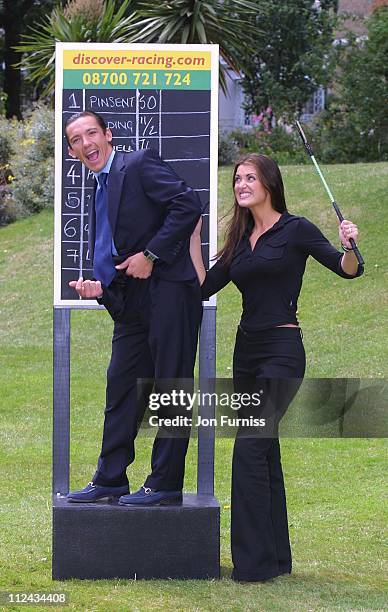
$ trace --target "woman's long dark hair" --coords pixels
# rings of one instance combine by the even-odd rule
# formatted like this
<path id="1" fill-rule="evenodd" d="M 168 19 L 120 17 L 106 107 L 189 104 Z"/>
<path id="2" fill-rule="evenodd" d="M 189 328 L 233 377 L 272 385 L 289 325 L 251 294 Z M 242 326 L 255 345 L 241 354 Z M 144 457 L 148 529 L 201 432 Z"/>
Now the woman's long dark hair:
<path id="1" fill-rule="evenodd" d="M 234 190 L 235 179 L 239 166 L 246 163 L 254 165 L 257 171 L 259 179 L 270 196 L 273 209 L 280 213 L 286 212 L 287 208 L 285 199 L 283 182 L 279 167 L 276 162 L 269 157 L 265 155 L 253 153 L 248 153 L 238 159 L 234 167 L 232 184 Z M 227 226 L 226 233 L 225 244 L 217 254 L 217 258 L 222 257 L 225 264 L 229 264 L 233 256 L 235 250 L 243 235 L 253 220 L 249 209 L 239 206 L 235 197 L 233 208 L 233 214 Z"/>

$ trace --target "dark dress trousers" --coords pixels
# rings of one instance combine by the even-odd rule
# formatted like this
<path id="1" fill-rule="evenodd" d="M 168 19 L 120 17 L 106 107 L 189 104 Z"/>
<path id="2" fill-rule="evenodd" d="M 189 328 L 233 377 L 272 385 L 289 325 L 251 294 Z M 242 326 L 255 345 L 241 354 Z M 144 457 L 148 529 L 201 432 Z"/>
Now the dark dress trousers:
<path id="1" fill-rule="evenodd" d="M 147 393 L 142 401 L 138 401 L 137 379 L 192 378 L 196 353 L 198 330 L 202 314 L 201 294 L 199 284 L 188 252 L 189 238 L 200 216 L 201 206 L 197 196 L 153 150 L 143 150 L 125 154 L 116 152 L 108 177 L 108 214 L 115 248 L 118 254 L 114 258 L 116 264 L 137 253 L 147 249 L 158 257 L 149 279 L 130 278 L 123 272 L 118 272 L 110 285 L 104 288 L 103 297 L 97 301 L 105 306 L 114 321 L 111 358 L 107 374 L 106 403 L 102 448 L 93 482 L 100 485 L 120 486 L 127 483 L 126 467 L 135 459 L 134 442 L 147 401 Z M 144 485 L 160 490 L 182 490 L 188 437 L 162 437 L 158 434 L 154 443 L 151 462 L 151 472 Z M 92 262 L 95 240 L 95 214 L 93 205 L 89 213 L 89 249 Z"/>

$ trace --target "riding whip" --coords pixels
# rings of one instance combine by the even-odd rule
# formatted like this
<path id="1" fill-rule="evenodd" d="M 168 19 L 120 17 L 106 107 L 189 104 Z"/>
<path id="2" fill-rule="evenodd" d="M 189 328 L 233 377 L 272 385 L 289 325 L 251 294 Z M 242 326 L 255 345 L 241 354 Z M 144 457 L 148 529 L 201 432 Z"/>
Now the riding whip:
<path id="1" fill-rule="evenodd" d="M 314 156 L 312 148 L 308 141 L 299 121 L 296 121 L 296 126 L 300 135 L 305 148 L 313 163 L 319 175 L 329 197 L 333 207 L 340 222 L 344 221 L 344 218 L 323 175 L 317 162 Z M 364 261 L 354 239 L 350 237 L 349 241 L 360 265 L 362 266 L 364 265 Z"/>

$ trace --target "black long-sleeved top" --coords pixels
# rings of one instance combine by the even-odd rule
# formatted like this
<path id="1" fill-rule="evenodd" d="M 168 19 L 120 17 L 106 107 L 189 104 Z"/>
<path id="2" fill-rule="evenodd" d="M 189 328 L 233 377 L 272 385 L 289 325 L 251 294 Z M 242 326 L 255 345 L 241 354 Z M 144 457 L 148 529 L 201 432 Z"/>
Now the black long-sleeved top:
<path id="1" fill-rule="evenodd" d="M 202 288 L 202 297 L 206 299 L 224 287 L 231 281 L 236 285 L 242 295 L 243 310 L 240 324 L 246 331 L 257 331 L 286 324 L 298 324 L 296 316 L 298 299 L 300 292 L 307 259 L 309 255 L 313 256 L 316 260 L 343 278 L 354 278 L 363 274 L 363 268 L 359 266 L 356 276 L 351 276 L 342 271 L 341 262 L 342 255 L 326 238 L 316 226 L 305 218 L 283 213 L 279 220 L 268 230 L 260 236 L 252 250 L 249 238 L 250 231 L 246 232 L 236 249 L 231 263 L 227 266 L 222 261 L 222 257 L 207 273 Z"/>

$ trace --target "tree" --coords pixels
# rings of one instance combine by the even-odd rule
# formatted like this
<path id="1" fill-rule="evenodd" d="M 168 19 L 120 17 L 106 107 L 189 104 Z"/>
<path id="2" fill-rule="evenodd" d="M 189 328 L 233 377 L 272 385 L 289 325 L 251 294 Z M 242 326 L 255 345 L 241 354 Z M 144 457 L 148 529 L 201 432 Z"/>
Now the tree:
<path id="1" fill-rule="evenodd" d="M 20 69 L 17 65 L 21 59 L 21 52 L 16 50 L 15 46 L 19 44 L 23 31 L 44 11 L 51 8 L 54 4 L 54 0 L 3 0 L 0 4 L 0 26 L 4 31 L 4 61 L 5 67 L 3 85 L 4 91 L 6 95 L 6 117 L 10 118 L 14 116 L 21 120 L 22 116 L 20 100 L 22 82 Z"/>
<path id="2" fill-rule="evenodd" d="M 131 0 L 123 0 L 117 9 L 115 0 L 70 0 L 64 8 L 57 7 L 37 26 L 31 27 L 27 33 L 22 36 L 22 42 L 18 46 L 18 52 L 24 54 L 21 64 L 28 74 L 27 78 L 36 84 L 44 85 L 43 95 L 51 94 L 54 90 L 55 78 L 55 42 L 113 42 L 117 43 L 128 42 L 133 15 L 126 16 L 126 12 L 130 8 Z"/>
<path id="3" fill-rule="evenodd" d="M 263 28 L 259 22 L 253 20 L 257 10 L 257 2 L 249 0 L 161 0 L 157 3 L 151 3 L 147 1 L 138 1 L 137 6 L 138 19 L 132 24 L 132 42 L 153 43 L 198 44 L 219 44 L 221 57 L 227 65 L 237 71 L 241 69 L 243 57 L 252 53 L 259 36 L 263 36 Z M 220 62 L 220 83 L 224 91 L 226 90 L 224 64 Z"/>
<path id="4" fill-rule="evenodd" d="M 319 86 L 327 84 L 334 68 L 334 58 L 335 52 L 333 46 L 334 30 L 338 0 L 290 0 L 281 3 L 277 0 L 256 0 L 257 14 L 254 20 L 266 33 L 266 42 L 257 44 L 255 54 L 246 57 L 243 66 L 244 73 L 243 86 L 247 99 L 247 111 L 258 114 L 267 107 L 271 107 L 277 118 L 284 117 L 289 119 L 299 114 L 304 104 Z"/>
<path id="5" fill-rule="evenodd" d="M 355 142 L 349 139 L 348 148 L 357 153 L 359 158 L 374 160 L 388 158 L 388 115 L 386 101 L 386 95 L 388 76 L 388 2 L 375 3 L 375 9 L 371 16 L 366 20 L 367 36 L 365 40 L 360 40 L 355 37 L 350 37 L 349 44 L 343 51 L 341 62 L 341 71 L 338 78 L 337 105 L 337 117 L 341 123 L 344 134 L 354 133 Z"/>

